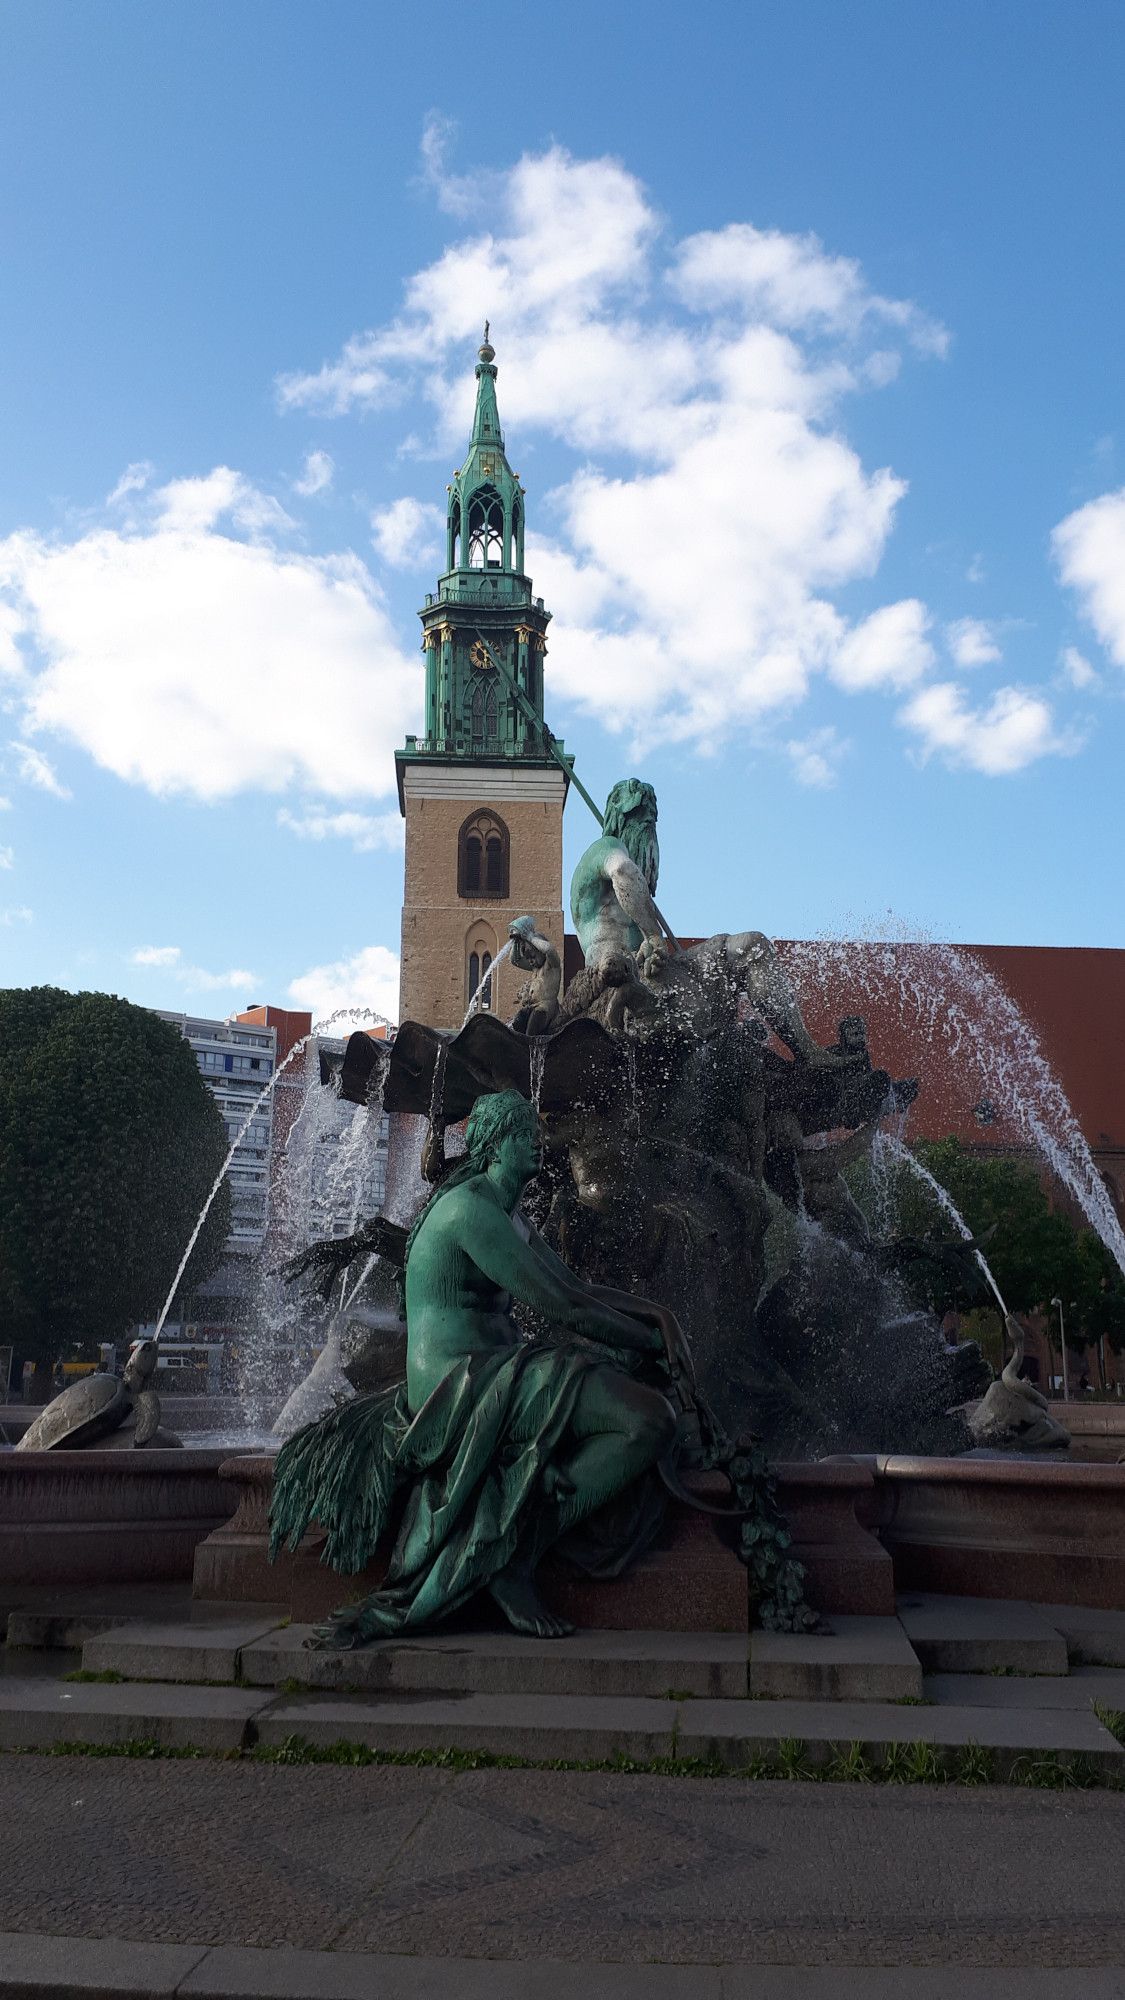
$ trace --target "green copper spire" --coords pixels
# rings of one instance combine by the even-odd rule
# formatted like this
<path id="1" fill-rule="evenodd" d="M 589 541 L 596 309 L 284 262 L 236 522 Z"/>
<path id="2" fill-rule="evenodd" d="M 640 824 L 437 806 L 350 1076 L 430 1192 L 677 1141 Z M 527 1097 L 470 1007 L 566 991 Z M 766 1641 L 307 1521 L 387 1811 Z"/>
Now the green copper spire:
<path id="1" fill-rule="evenodd" d="M 497 406 L 495 385 L 496 381 L 495 351 L 489 340 L 489 323 L 486 319 L 484 327 L 484 341 L 479 351 L 479 360 L 475 371 L 478 387 L 471 441 L 472 445 L 495 446 L 502 452 L 504 447 Z"/>
<path id="2" fill-rule="evenodd" d="M 476 400 L 469 447 L 447 490 L 446 568 L 420 613 L 426 662 L 425 734 L 408 742 L 398 759 L 401 794 L 404 760 L 554 762 L 543 738 L 543 670 L 549 614 L 524 571 L 525 492 L 506 455 L 496 395 L 497 366 L 487 321 L 476 367 Z M 527 699 L 531 711 L 516 699 L 488 658 L 488 648 L 501 661 Z"/>

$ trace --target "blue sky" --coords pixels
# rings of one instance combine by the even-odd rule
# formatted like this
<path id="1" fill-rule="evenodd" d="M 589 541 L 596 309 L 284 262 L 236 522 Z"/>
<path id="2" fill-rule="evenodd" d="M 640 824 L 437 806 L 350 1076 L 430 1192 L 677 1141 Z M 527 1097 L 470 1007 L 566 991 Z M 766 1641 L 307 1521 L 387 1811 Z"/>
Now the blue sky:
<path id="1" fill-rule="evenodd" d="M 466 433 L 479 317 L 491 315 L 509 452 L 529 491 L 529 567 L 553 611 L 547 704 L 594 793 L 636 767 L 661 795 L 662 907 L 681 932 L 756 926 L 787 936 L 882 925 L 965 941 L 1123 945 L 1120 795 L 1125 654 L 1125 424 L 1121 404 L 1125 29 L 1119 4 L 740 4 L 455 8 L 116 0 L 112 9 L 9 0 L 0 24 L 0 982 L 100 986 L 155 1005 L 386 1003 L 393 989 L 402 875 L 391 751 L 418 716 L 422 674 L 415 611 L 438 570 L 434 524 Z M 567 812 L 571 862 L 590 831 L 577 798 Z"/>

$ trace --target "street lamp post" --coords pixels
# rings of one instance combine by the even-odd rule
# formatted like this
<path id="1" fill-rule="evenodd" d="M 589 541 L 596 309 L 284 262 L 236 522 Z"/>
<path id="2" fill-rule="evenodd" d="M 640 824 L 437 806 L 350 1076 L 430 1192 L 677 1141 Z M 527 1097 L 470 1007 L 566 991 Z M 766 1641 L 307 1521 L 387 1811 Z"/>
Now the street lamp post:
<path id="1" fill-rule="evenodd" d="M 1052 1298 L 1051 1304 L 1058 1309 L 1060 1326 L 1060 1353 L 1064 1401 L 1069 1401 L 1070 1395 L 1067 1368 L 1065 1338 L 1065 1327 L 1062 1300 L 1057 1296 Z"/>

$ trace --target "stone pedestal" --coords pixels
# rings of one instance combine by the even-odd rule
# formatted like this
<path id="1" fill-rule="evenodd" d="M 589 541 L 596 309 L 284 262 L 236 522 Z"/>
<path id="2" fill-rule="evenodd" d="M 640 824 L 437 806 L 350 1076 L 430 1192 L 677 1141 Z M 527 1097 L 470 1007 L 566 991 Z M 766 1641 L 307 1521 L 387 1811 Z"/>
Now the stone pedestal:
<path id="1" fill-rule="evenodd" d="M 870 1526 L 876 1478 L 870 1465 L 848 1458 L 807 1462 L 780 1462 L 775 1468 L 779 1504 L 793 1532 L 792 1552 L 806 1567 L 808 1601 L 822 1613 L 892 1615 L 895 1607 L 894 1564 Z"/>
<path id="2" fill-rule="evenodd" d="M 746 1631 L 748 1619 L 747 1574 L 734 1552 L 724 1545 L 709 1518 L 672 1502 L 661 1542 L 622 1577 L 606 1581 L 591 1580 L 559 1564 L 544 1563 L 539 1580 L 549 1606 L 585 1629 L 640 1630 Z M 311 1528 L 296 1555 L 285 1554 L 272 1566 L 266 1556 L 273 1460 L 267 1456 L 227 1460 L 221 1473 L 238 1498 L 231 1515 L 197 1551 L 193 1591 L 197 1598 L 287 1602 L 294 1622 L 318 1622 L 342 1603 L 364 1596 L 377 1587 L 386 1572 L 383 1552 L 364 1571 L 341 1578 L 322 1564 L 323 1532 Z"/>

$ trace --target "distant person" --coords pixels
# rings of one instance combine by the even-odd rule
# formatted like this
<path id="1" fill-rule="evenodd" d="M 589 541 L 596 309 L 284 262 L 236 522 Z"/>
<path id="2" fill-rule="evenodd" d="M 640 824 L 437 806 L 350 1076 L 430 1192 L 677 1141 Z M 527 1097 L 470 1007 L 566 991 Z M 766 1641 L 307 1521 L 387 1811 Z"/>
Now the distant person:
<path id="1" fill-rule="evenodd" d="M 1084 1394 L 1094 1394 L 1093 1387 L 1091 1383 L 1087 1372 L 1084 1369 L 1080 1377 L 1079 1386 L 1080 1392 Z"/>

